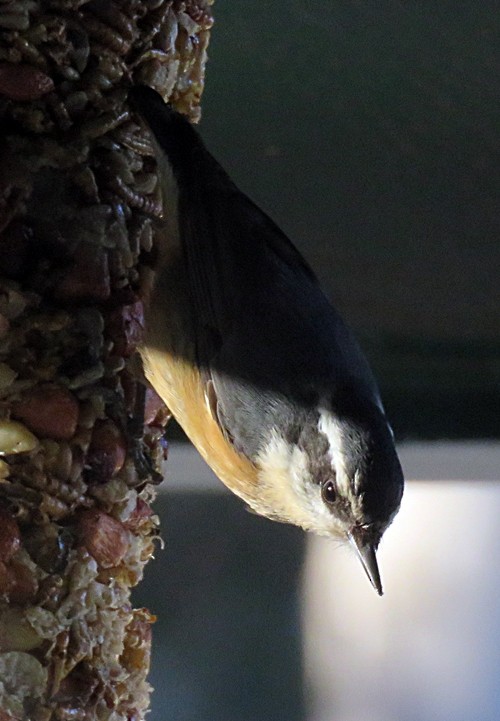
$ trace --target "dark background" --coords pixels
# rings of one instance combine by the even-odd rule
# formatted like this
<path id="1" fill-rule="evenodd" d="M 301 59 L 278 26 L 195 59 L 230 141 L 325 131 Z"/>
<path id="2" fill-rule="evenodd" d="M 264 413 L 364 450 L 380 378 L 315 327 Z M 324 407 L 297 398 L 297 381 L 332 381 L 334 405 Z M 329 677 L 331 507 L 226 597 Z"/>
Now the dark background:
<path id="1" fill-rule="evenodd" d="M 320 0 L 277 2 L 219 0 L 214 7 L 216 21 L 211 40 L 201 131 L 210 149 L 244 190 L 275 219 L 314 266 L 331 297 L 357 331 L 379 377 L 388 412 L 399 437 L 498 437 L 500 398 L 500 16 L 497 2 L 408 1 Z"/>
<path id="2" fill-rule="evenodd" d="M 161 495 L 154 506 L 161 518 L 165 549 L 157 552 L 157 558 L 147 567 L 145 579 L 135 593 L 136 605 L 145 605 L 159 616 L 153 630 L 153 654 L 150 681 L 154 687 L 151 721 L 305 721 L 299 582 L 306 538 L 299 528 L 270 522 L 247 512 L 241 502 L 229 493 L 184 493 L 176 491 Z"/>

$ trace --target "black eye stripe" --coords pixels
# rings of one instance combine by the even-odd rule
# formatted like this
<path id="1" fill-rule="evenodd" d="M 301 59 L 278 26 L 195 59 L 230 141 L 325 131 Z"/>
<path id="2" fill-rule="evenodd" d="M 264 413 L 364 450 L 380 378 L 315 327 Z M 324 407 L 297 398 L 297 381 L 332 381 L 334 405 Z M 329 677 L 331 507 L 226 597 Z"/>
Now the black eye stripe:
<path id="1" fill-rule="evenodd" d="M 309 462 L 309 468 L 314 482 L 321 486 L 322 486 L 331 479 L 335 483 L 336 475 L 335 470 L 332 466 L 331 462 L 323 459 L 321 460 L 322 461 L 314 464 Z"/>

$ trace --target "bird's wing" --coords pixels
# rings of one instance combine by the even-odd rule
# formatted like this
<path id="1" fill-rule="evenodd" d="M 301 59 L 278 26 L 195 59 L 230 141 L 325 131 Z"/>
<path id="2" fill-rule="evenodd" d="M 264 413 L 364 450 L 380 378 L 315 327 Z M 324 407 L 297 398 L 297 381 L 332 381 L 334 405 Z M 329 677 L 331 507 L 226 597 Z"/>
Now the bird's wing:
<path id="1" fill-rule="evenodd" d="M 150 126 L 158 145 L 158 152 L 167 158 L 178 186 L 178 222 L 196 346 L 196 358 L 203 375 L 214 418 L 239 451 L 253 459 L 263 436 L 276 426 L 282 428 L 293 422 L 297 406 L 307 408 L 318 405 L 317 395 L 327 391 L 341 376 L 354 375 L 371 384 L 371 375 L 354 339 L 322 292 L 310 267 L 293 245 L 272 220 L 241 192 L 207 150 L 188 120 L 167 106 L 155 92 L 147 88 L 137 88 L 133 95 L 133 103 Z"/>
<path id="2" fill-rule="evenodd" d="M 175 111 L 151 88 L 141 86 L 133 89 L 130 94 L 131 102 L 148 124 L 158 145 L 158 151 L 167 158 L 178 184 L 178 214 L 179 228 L 189 282 L 194 323 L 197 330 L 200 362 L 205 363 L 217 353 L 223 338 L 228 336 L 243 314 L 251 310 L 250 305 L 257 294 L 274 282 L 280 265 L 287 266 L 290 271 L 302 277 L 305 282 L 317 284 L 314 273 L 301 255 L 275 223 L 235 186 L 227 174 L 206 149 L 198 134 L 185 117 Z"/>

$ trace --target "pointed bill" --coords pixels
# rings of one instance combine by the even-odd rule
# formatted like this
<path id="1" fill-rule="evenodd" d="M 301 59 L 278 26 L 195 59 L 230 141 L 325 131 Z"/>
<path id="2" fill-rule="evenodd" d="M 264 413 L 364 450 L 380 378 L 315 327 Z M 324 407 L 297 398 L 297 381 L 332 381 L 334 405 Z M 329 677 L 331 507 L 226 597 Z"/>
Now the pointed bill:
<path id="1" fill-rule="evenodd" d="M 381 581 L 374 545 L 364 539 L 362 534 L 354 530 L 347 535 L 354 548 L 372 585 L 379 595 L 383 595 L 383 591 Z"/>

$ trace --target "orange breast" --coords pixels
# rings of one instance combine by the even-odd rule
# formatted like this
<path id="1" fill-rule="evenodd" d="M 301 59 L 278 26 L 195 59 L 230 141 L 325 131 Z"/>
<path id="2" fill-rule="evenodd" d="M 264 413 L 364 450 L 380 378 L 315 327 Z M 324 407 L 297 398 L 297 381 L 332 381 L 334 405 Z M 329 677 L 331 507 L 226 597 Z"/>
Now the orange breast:
<path id="1" fill-rule="evenodd" d="M 160 260 L 156 270 L 144 270 L 141 283 L 146 312 L 146 338 L 143 346 L 140 350 L 146 377 L 165 403 L 201 455 L 222 482 L 233 492 L 248 502 L 256 497 L 258 483 L 257 470 L 251 462 L 237 452 L 227 440 L 212 415 L 205 398 L 205 390 L 194 360 L 194 338 L 189 335 L 192 331 L 189 284 L 186 275 L 176 225 L 174 207 L 170 214 L 170 229 L 166 226 L 158 236 L 160 243 Z"/>
<path id="2" fill-rule="evenodd" d="M 210 467 L 222 482 L 233 492 L 248 502 L 255 498 L 258 481 L 256 467 L 247 459 L 238 453 L 226 439 L 218 424 L 214 419 L 206 402 L 204 388 L 197 368 L 185 358 L 177 357 L 168 352 L 151 347 L 145 347 L 141 353 L 147 378 L 166 404 L 187 435 Z"/>

